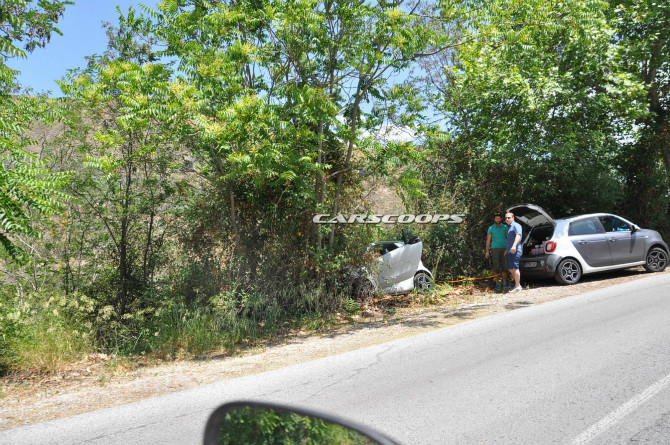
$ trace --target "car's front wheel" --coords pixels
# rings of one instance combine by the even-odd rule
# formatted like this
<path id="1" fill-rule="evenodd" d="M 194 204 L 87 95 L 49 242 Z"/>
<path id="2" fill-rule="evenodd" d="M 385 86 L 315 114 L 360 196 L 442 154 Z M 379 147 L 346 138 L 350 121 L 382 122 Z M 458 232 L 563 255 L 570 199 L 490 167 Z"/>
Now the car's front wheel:
<path id="1" fill-rule="evenodd" d="M 662 248 L 658 247 L 654 247 L 647 252 L 646 263 L 644 266 L 645 269 L 650 272 L 659 272 L 663 271 L 666 267 L 668 262 L 668 255 Z"/>
<path id="2" fill-rule="evenodd" d="M 433 278 L 427 273 L 422 271 L 415 274 L 414 281 L 415 289 L 421 292 L 428 292 L 432 289 L 433 285 Z"/>
<path id="3" fill-rule="evenodd" d="M 373 284 L 367 279 L 363 278 L 359 278 L 354 282 L 353 291 L 354 298 L 364 304 L 369 303 L 373 298 L 375 294 L 375 288 Z"/>
<path id="4" fill-rule="evenodd" d="M 568 258 L 560 262 L 556 270 L 555 274 L 555 278 L 559 284 L 569 285 L 576 284 L 580 280 L 582 272 L 580 264 L 576 260 Z"/>

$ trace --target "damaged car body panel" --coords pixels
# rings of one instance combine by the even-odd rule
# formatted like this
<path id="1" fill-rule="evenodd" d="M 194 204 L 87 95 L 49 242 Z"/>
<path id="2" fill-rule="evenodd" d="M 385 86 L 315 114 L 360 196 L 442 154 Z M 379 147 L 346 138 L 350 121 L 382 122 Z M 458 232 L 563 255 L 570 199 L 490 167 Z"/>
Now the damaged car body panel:
<path id="1" fill-rule="evenodd" d="M 421 258 L 423 250 L 423 244 L 419 238 L 415 237 L 407 242 L 401 241 L 382 241 L 373 243 L 368 246 L 367 251 L 373 259 L 369 265 L 361 269 L 357 274 L 358 278 L 367 280 L 375 291 L 384 293 L 393 294 L 410 292 L 416 288 L 423 291 L 427 291 L 431 289 L 433 282 L 433 275 L 423 264 Z"/>

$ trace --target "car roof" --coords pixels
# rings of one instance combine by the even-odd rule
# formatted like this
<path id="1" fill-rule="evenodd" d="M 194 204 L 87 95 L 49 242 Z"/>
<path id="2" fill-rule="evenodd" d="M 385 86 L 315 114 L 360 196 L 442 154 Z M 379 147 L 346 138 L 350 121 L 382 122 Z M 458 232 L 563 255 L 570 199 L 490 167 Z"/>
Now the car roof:
<path id="1" fill-rule="evenodd" d="M 575 220 L 591 217 L 612 216 L 620 219 L 630 224 L 634 224 L 633 222 L 621 216 L 610 213 L 592 213 L 586 214 L 576 215 L 558 219 L 555 221 L 560 222 L 558 221 L 567 223 L 571 222 Z"/>
<path id="2" fill-rule="evenodd" d="M 558 220 L 565 221 L 570 221 L 591 217 L 612 216 L 616 216 L 620 218 L 625 219 L 625 218 L 615 215 L 608 213 L 589 213 L 591 214 L 586 214 L 576 215 L 565 217 L 557 219 L 558 222 Z"/>
<path id="3" fill-rule="evenodd" d="M 634 224 L 633 222 L 621 216 L 610 213 L 601 212 L 576 215 L 554 219 L 542 208 L 534 204 L 527 203 L 525 204 L 517 204 L 507 209 L 507 212 L 511 212 L 515 214 L 517 221 L 531 228 L 536 227 L 550 225 L 564 225 L 576 220 L 592 217 L 612 216 L 623 220 L 630 224 Z"/>

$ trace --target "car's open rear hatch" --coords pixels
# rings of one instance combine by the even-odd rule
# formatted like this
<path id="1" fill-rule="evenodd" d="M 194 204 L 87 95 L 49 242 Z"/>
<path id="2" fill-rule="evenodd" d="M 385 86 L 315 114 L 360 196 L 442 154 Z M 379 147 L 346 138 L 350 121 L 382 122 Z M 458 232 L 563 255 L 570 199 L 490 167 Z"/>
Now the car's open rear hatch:
<path id="1" fill-rule="evenodd" d="M 542 225 L 548 225 L 555 226 L 555 221 L 545 210 L 538 206 L 533 204 L 517 204 L 507 209 L 506 212 L 510 212 L 514 214 L 515 220 L 530 229 Z"/>
<path id="2" fill-rule="evenodd" d="M 513 213 L 517 222 L 521 224 L 523 231 L 523 244 L 522 251 L 524 256 L 540 254 L 544 253 L 544 243 L 551 238 L 556 224 L 555 220 L 542 208 L 533 204 L 519 204 L 510 207 L 506 211 Z"/>

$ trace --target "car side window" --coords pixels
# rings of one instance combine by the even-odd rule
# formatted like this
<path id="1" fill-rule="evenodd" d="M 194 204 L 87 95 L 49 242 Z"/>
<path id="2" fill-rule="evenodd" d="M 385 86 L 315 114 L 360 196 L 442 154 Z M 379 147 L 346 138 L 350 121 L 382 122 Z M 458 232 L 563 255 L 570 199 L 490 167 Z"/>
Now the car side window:
<path id="1" fill-rule="evenodd" d="M 571 222 L 569 228 L 569 236 L 582 235 L 586 235 L 602 233 L 602 231 L 599 226 L 595 220 L 591 218 L 587 218 Z"/>
<path id="2" fill-rule="evenodd" d="M 396 244 L 384 244 L 380 246 L 380 250 L 379 251 L 381 255 L 385 255 L 385 254 L 390 252 L 394 250 L 398 247 Z"/>
<path id="3" fill-rule="evenodd" d="M 601 216 L 599 218 L 606 232 L 622 232 L 626 231 L 630 232 L 631 228 L 629 224 L 618 218 L 611 216 Z"/>

